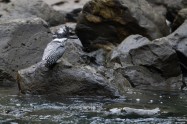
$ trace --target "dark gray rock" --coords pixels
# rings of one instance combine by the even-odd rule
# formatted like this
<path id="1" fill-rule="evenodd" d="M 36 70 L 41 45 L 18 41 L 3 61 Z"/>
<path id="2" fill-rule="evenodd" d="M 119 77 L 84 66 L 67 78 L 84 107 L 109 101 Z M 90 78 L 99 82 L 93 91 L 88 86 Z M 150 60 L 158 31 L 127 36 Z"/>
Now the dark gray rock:
<path id="1" fill-rule="evenodd" d="M 138 65 L 147 67 L 151 70 L 152 69 L 159 72 L 160 74 L 161 75 L 166 78 L 173 77 L 175 77 L 181 74 L 180 66 L 179 65 L 177 55 L 176 53 L 169 44 L 165 43 L 149 43 L 151 44 L 144 45 L 136 49 L 132 49 L 129 53 L 131 55 L 132 61 L 132 62 L 134 65 Z"/>
<path id="2" fill-rule="evenodd" d="M 187 56 L 186 49 L 187 51 L 187 47 L 186 43 L 187 44 L 186 40 L 187 34 L 186 30 L 187 26 L 187 19 L 176 31 L 166 37 L 160 39 L 156 39 L 154 42 L 161 41 L 166 42 L 166 41 L 177 51 L 181 53 L 186 57 Z"/>
<path id="3" fill-rule="evenodd" d="M 181 9 L 178 13 L 178 14 L 174 20 L 173 24 L 172 25 L 172 30 L 175 31 L 180 25 L 184 23 L 184 22 L 187 18 L 187 8 L 183 8 L 185 9 Z"/>
<path id="4" fill-rule="evenodd" d="M 96 74 L 89 69 L 84 67 L 80 68 L 80 67 L 67 68 L 63 67 L 64 66 L 60 64 L 56 67 L 49 71 L 43 72 L 42 69 L 36 68 L 36 70 L 34 69 L 35 67 L 33 66 L 29 68 L 22 70 L 19 71 L 19 76 L 21 80 L 19 80 L 20 84 L 19 83 L 22 92 L 26 91 L 30 91 L 30 93 L 35 94 L 53 94 L 67 96 L 73 96 L 77 95 L 86 96 L 104 96 L 113 97 L 117 95 L 115 89 L 109 86 L 108 82 L 105 79 L 102 75 Z"/>
<path id="5" fill-rule="evenodd" d="M 166 42 L 170 44 L 176 52 L 180 61 L 179 61 L 182 67 L 183 74 L 186 73 L 187 73 L 187 30 L 186 32 L 187 24 L 187 19 L 178 29 L 168 36 L 160 39 L 158 39 L 152 42 Z"/>
<path id="6" fill-rule="evenodd" d="M 158 6 L 165 6 L 168 12 L 168 13 L 172 15 L 177 13 L 177 11 L 178 11 L 182 8 L 183 8 L 185 4 L 185 0 L 176 0 L 178 1 L 174 0 L 153 0 L 155 1 L 149 0 L 145 0 L 152 4 Z M 169 13 L 172 12 L 174 13 Z"/>
<path id="7" fill-rule="evenodd" d="M 114 43 L 112 44 L 120 43 L 123 39 L 132 34 L 140 34 L 147 37 L 151 39 L 155 39 L 169 34 L 169 29 L 166 24 L 165 19 L 162 15 L 157 14 L 153 8 L 144 0 L 137 0 L 139 1 L 131 0 L 121 0 L 117 1 L 113 0 L 104 1 L 96 0 L 92 0 L 85 5 L 81 14 L 76 28 L 76 32 L 78 36 L 82 42 L 84 47 L 92 47 L 93 49 L 99 47 L 96 45 L 101 44 L 105 44 Z"/>
<path id="8" fill-rule="evenodd" d="M 151 42 L 146 38 L 140 35 L 132 35 L 128 37 L 122 42 L 120 42 L 122 43 L 118 45 L 118 47 L 113 50 L 110 57 L 110 61 L 119 61 L 117 62 L 123 66 L 130 65 L 134 64 L 132 62 L 132 60 L 130 53 L 129 55 L 130 50 L 139 48 L 139 47 L 149 43 Z"/>
<path id="9" fill-rule="evenodd" d="M 124 77 L 130 82 L 131 86 L 136 88 L 137 89 L 151 90 L 168 91 L 175 91 L 180 90 L 180 89 L 182 85 L 181 79 L 182 77 L 181 75 L 175 76 L 177 77 L 164 78 L 160 73 L 145 67 L 141 66 L 127 66 L 129 67 L 122 68 L 117 71 L 119 71 L 120 70 Z"/>
<path id="10" fill-rule="evenodd" d="M 159 4 L 158 5 L 148 1 L 155 11 L 156 13 L 165 17 L 168 17 L 166 16 L 167 14 L 167 7 L 165 5 Z"/>
<path id="11" fill-rule="evenodd" d="M 65 23 L 65 13 L 62 11 L 57 11 L 55 10 L 47 4 L 41 0 L 12 0 L 12 2 L 6 5 L 3 10 L 4 12 L 1 19 L 8 20 L 12 18 L 25 18 L 33 16 L 39 17 L 43 19 L 51 25 L 57 25 Z"/>
<path id="12" fill-rule="evenodd" d="M 5 69 L 0 69 L 0 87 L 8 87 L 9 88 L 16 85 L 16 81 L 9 73 L 5 72 Z"/>
<path id="13" fill-rule="evenodd" d="M 71 39 L 67 44 L 67 48 L 65 52 L 61 62 L 52 68 L 49 69 L 44 67 L 41 62 L 30 67 L 25 69 L 19 70 L 18 75 L 18 84 L 21 91 L 22 92 L 28 92 L 32 94 L 47 94 L 71 96 L 79 95 L 82 96 L 101 96 L 114 97 L 118 95 L 118 90 L 115 89 L 103 75 L 97 72 L 96 68 L 85 64 L 85 61 L 81 57 L 84 53 L 79 45 L 74 42 L 71 42 Z"/>
<path id="14" fill-rule="evenodd" d="M 123 76 L 125 78 L 129 81 L 132 87 L 135 87 L 141 89 L 149 89 L 154 90 L 152 89 L 165 90 L 167 91 L 172 90 L 177 90 L 181 88 L 182 84 L 182 80 L 181 71 L 178 59 L 176 52 L 172 48 L 169 43 L 165 42 L 151 42 L 146 38 L 143 37 L 139 35 L 132 35 L 127 38 L 112 52 L 110 60 L 111 60 L 112 65 L 115 65 L 112 63 L 119 63 L 120 66 L 117 67 L 118 72 L 120 72 Z"/>
<path id="15" fill-rule="evenodd" d="M 12 78 L 0 77 L 2 78 L 0 80 L 4 80 L 5 83 L 5 79 L 12 81 L 12 79 L 16 79 L 16 74 L 18 70 L 32 65 L 40 61 L 43 50 L 48 42 L 52 39 L 52 35 L 50 32 L 49 28 L 47 28 L 46 22 L 39 18 L 29 18 L 25 19 L 17 19 L 4 22 L 5 21 L 0 21 L 0 67 L 2 71 L 7 73 L 9 76 L 8 77 L 12 76 Z"/>
<path id="16" fill-rule="evenodd" d="M 165 38 L 168 38 L 169 42 L 173 47 L 176 51 L 182 53 L 187 59 L 187 30 L 186 32 L 187 24 L 187 19 L 177 30 Z"/>
<path id="17" fill-rule="evenodd" d="M 172 48 L 167 42 L 151 42 L 146 38 L 142 36 L 138 35 L 133 35 L 124 40 L 119 46 L 119 47 L 114 50 L 117 54 L 113 53 L 111 55 L 110 61 L 106 60 L 107 56 L 105 52 L 101 50 L 96 51 L 91 53 L 86 53 L 82 50 L 82 46 L 78 44 L 70 39 L 69 40 L 66 46 L 67 48 L 62 58 L 60 63 L 56 64 L 53 68 L 45 68 L 41 62 L 30 67 L 25 69 L 19 70 L 18 75 L 18 83 L 20 91 L 24 93 L 39 94 L 50 94 L 70 96 L 74 95 L 87 96 L 93 96 L 97 95 L 101 96 L 114 97 L 120 95 L 124 95 L 127 91 L 133 87 L 138 89 L 155 90 L 162 90 L 166 91 L 179 90 L 182 84 L 182 79 L 181 72 L 176 52 Z"/>
<path id="18" fill-rule="evenodd" d="M 11 2 L 9 1 L 11 0 L 0 0 L 0 2 L 7 3 Z"/>
<path id="19" fill-rule="evenodd" d="M 60 11 L 64 11 L 66 14 L 66 21 L 71 22 L 77 22 L 77 19 L 85 3 L 89 1 L 90 0 L 64 0 L 66 1 L 58 0 L 42 0 L 44 1 L 49 5 L 53 7 L 55 10 Z"/>
<path id="20" fill-rule="evenodd" d="M 157 9 L 158 8 L 162 8 L 156 12 L 159 13 L 165 14 L 164 15 L 167 19 L 168 20 L 172 23 L 173 23 L 175 19 L 178 14 L 179 11 L 184 8 L 187 7 L 187 3 L 186 0 L 147 0 L 153 7 Z M 175 30 L 177 28 L 179 27 L 174 27 L 178 25 L 175 25 L 172 29 L 173 30 Z M 178 26 L 180 26 L 179 24 Z"/>
<path id="21" fill-rule="evenodd" d="M 66 49 L 62 58 L 66 61 L 72 65 L 77 66 L 85 63 L 86 59 L 85 61 L 82 57 L 83 54 L 84 56 L 84 53 L 82 49 L 82 47 L 80 43 L 80 40 L 78 39 L 72 39 L 68 41 L 69 43 L 67 45 Z"/>

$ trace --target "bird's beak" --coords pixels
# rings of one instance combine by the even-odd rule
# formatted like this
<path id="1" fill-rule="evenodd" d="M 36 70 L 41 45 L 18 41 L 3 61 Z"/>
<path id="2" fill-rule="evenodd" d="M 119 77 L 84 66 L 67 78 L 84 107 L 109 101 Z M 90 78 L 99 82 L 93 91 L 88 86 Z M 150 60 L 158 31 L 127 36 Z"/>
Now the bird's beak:
<path id="1" fill-rule="evenodd" d="M 72 39 L 78 39 L 78 37 L 76 36 L 70 36 L 67 38 Z"/>

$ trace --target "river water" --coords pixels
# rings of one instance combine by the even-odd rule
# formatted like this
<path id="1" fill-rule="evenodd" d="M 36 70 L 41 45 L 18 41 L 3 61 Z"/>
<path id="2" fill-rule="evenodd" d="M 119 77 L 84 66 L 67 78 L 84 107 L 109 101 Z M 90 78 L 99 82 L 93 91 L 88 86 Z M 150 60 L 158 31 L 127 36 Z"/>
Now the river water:
<path id="1" fill-rule="evenodd" d="M 0 88 L 0 124 L 64 124 L 132 124 L 145 124 L 149 123 L 156 124 L 154 123 L 165 124 L 187 124 L 187 92 L 169 93 L 164 92 L 142 91 L 135 91 L 129 90 L 124 97 L 112 99 L 101 97 L 66 97 L 42 96 L 20 95 L 17 94 L 17 89 L 6 89 Z"/>

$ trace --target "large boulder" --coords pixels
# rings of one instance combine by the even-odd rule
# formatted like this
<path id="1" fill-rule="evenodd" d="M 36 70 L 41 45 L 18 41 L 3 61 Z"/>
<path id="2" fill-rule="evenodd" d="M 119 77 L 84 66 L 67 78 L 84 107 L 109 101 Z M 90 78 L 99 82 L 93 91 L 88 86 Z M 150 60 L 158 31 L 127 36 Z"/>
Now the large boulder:
<path id="1" fill-rule="evenodd" d="M 185 57 L 186 59 L 187 57 L 187 30 L 186 32 L 187 26 L 187 19 L 177 30 L 168 36 L 166 38 L 170 41 L 168 41 L 173 47 L 176 51 L 182 53 Z"/>
<path id="2" fill-rule="evenodd" d="M 85 96 L 104 96 L 113 97 L 117 95 L 115 89 L 109 85 L 109 84 L 105 78 L 102 75 L 94 73 L 91 68 L 81 67 L 83 68 L 77 67 L 67 68 L 62 65 L 63 64 L 58 64 L 58 66 L 55 66 L 52 70 L 44 71 L 36 65 L 26 69 L 22 70 L 19 71 L 19 84 L 21 92 L 28 92 L 32 94 L 50 94 L 66 96 L 78 96 L 76 95 Z"/>
<path id="3" fill-rule="evenodd" d="M 90 0 L 84 7 L 81 14 L 76 28 L 76 32 L 78 36 L 82 42 L 85 47 L 90 47 L 94 48 L 94 47 L 98 48 L 98 44 L 103 44 L 114 43 L 112 44 L 120 43 L 123 39 L 132 34 L 140 34 L 149 38 L 150 39 L 154 39 L 162 37 L 169 34 L 169 29 L 166 24 L 165 19 L 162 15 L 157 14 L 153 8 L 144 0 L 116 0 Z"/>
<path id="4" fill-rule="evenodd" d="M 175 77 L 172 77 L 166 78 L 161 75 L 161 73 L 155 71 L 155 70 L 148 67 L 138 66 L 129 66 L 124 68 L 119 68 L 118 71 L 120 71 L 126 79 L 130 82 L 131 86 L 135 88 L 136 89 L 150 90 L 159 91 L 168 91 L 166 92 L 173 91 L 178 91 L 180 90 L 182 85 L 183 85 L 181 81 L 183 76 L 179 75 Z"/>
<path id="5" fill-rule="evenodd" d="M 65 23 L 65 12 L 61 11 L 57 11 L 55 10 L 50 6 L 41 0 L 12 0 L 10 3 L 5 6 L 4 6 L 0 9 L 2 14 L 2 16 L 1 18 L 5 20 L 9 20 L 11 18 L 25 18 L 33 16 L 39 17 L 43 19 L 51 25 L 56 25 Z"/>
<path id="6" fill-rule="evenodd" d="M 4 82 L 4 83 L 10 79 L 10 82 L 11 80 L 16 78 L 16 74 L 18 70 L 27 67 L 36 63 L 40 61 L 43 50 L 48 42 L 52 39 L 52 36 L 49 29 L 47 26 L 46 22 L 39 18 L 28 18 L 24 19 L 18 19 L 7 21 L 0 21 L 0 69 L 2 73 L 0 75 L 2 75 L 0 80 Z M 8 74 L 9 76 L 6 75 Z"/>
<path id="7" fill-rule="evenodd" d="M 148 39 L 140 35 L 132 35 L 128 37 L 122 42 L 121 41 L 121 45 L 120 43 L 117 48 L 114 49 L 111 53 L 110 59 L 111 63 L 113 60 L 114 62 L 119 61 L 117 62 L 123 66 L 132 65 L 131 55 L 129 54 L 130 50 L 135 49 L 146 44 L 150 43 L 151 41 Z"/>
<path id="8" fill-rule="evenodd" d="M 183 73 L 187 73 L 187 30 L 186 32 L 187 26 L 187 20 L 185 20 L 185 22 L 176 30 L 171 34 L 166 37 L 158 39 L 157 39 L 154 41 L 152 42 L 165 42 L 169 43 L 176 52 L 177 52 L 179 60 L 183 70 L 184 70 Z"/>
<path id="9" fill-rule="evenodd" d="M 32 94 L 51 94 L 55 95 L 72 96 L 78 95 L 85 96 L 101 96 L 114 97 L 119 95 L 118 92 L 109 82 L 102 74 L 98 73 L 95 67 L 85 64 L 85 60 L 81 56 L 85 54 L 84 53 L 81 48 L 81 46 L 77 44 L 73 41 L 73 43 L 70 39 L 67 44 L 66 43 L 67 48 L 62 58 L 61 57 L 62 61 L 52 68 L 47 68 L 42 65 L 42 61 L 30 67 L 25 69 L 19 70 L 18 75 L 18 83 L 20 91 L 24 93 L 24 92 L 28 92 Z"/>
<path id="10" fill-rule="evenodd" d="M 120 71 L 123 76 L 130 82 L 132 86 L 141 89 L 152 89 L 167 90 L 165 91 L 178 89 L 182 86 L 182 82 L 181 71 L 180 66 L 178 62 L 178 58 L 176 53 L 169 44 L 170 43 L 164 42 L 151 42 L 146 38 L 139 35 L 132 35 L 134 36 L 130 36 L 126 39 L 112 52 L 110 60 L 113 63 L 117 62 L 122 66 L 117 68 L 117 70 Z"/>

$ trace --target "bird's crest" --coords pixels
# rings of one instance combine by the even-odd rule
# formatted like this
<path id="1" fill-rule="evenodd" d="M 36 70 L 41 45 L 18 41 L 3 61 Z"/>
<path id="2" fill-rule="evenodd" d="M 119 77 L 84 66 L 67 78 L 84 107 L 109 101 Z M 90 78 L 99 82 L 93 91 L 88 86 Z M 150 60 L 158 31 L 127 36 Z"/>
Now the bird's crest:
<path id="1" fill-rule="evenodd" d="M 54 39 L 57 38 L 69 38 L 70 32 L 70 28 L 68 26 L 64 26 L 62 27 L 58 30 L 58 31 L 54 33 L 53 37 Z"/>

